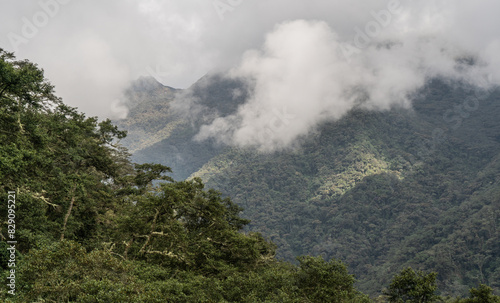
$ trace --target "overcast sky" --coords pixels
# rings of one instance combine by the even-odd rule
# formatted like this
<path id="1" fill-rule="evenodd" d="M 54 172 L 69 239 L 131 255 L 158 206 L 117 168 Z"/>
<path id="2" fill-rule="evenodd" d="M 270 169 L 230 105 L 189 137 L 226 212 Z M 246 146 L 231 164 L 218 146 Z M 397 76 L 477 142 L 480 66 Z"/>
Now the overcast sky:
<path id="1" fill-rule="evenodd" d="M 316 92 L 317 107 L 307 112 L 309 116 L 299 128 L 308 129 L 322 116 L 339 116 L 351 107 L 355 97 L 344 98 L 340 103 L 329 104 L 324 99 L 345 96 L 345 88 L 363 86 L 372 99 L 371 107 L 386 108 L 397 98 L 404 103 L 404 94 L 419 87 L 427 76 L 444 75 L 458 78 L 452 61 L 467 54 L 481 60 L 487 68 L 470 72 L 468 77 L 479 77 L 485 74 L 498 79 L 500 44 L 500 2 L 496 0 L 445 0 L 441 1 L 375 0 L 152 0 L 51 0 L 29 1 L 0 0 L 0 47 L 15 52 L 17 57 L 39 63 L 65 102 L 93 116 L 118 118 L 127 114 L 121 103 L 121 93 L 128 83 L 142 75 L 152 75 L 165 85 L 184 89 L 208 72 L 229 69 L 235 74 L 257 78 L 258 91 L 246 108 L 265 107 L 268 98 L 275 109 L 284 105 L 277 99 L 292 98 L 291 110 L 301 111 L 300 101 L 287 94 L 279 95 L 279 90 L 287 91 L 288 86 L 308 81 L 310 77 L 282 79 L 276 85 L 263 85 L 274 81 L 282 73 L 317 75 L 319 79 L 305 88 Z M 255 122 L 263 116 L 254 110 L 251 114 L 241 112 L 238 118 Z M 228 127 L 229 119 L 205 130 L 205 137 L 217 131 L 216 127 Z M 232 141 L 240 134 L 253 131 L 239 127 L 234 131 Z M 325 82 L 320 79 L 328 80 L 334 87 L 324 90 Z M 302 131 L 291 134 L 290 140 Z"/>

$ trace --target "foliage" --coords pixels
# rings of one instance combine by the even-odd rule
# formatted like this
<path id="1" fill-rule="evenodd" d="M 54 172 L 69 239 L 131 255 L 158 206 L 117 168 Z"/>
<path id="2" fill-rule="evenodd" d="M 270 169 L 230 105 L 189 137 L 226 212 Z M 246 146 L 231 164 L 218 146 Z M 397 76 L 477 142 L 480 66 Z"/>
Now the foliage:
<path id="1" fill-rule="evenodd" d="M 16 61 L 13 55 L 0 50 L 0 100 L 2 104 L 0 126 L 0 167 L 1 193 L 4 197 L 8 191 L 16 191 L 16 295 L 12 296 L 2 290 L 0 297 L 3 301 L 30 302 L 265 302 L 273 301 L 301 302 L 338 294 L 346 298 L 354 298 L 359 295 L 353 286 L 354 281 L 340 261 L 322 262 L 307 259 L 301 268 L 277 261 L 274 257 L 275 247 L 259 234 L 241 232 L 250 221 L 240 218 L 241 208 L 215 190 L 206 190 L 200 179 L 176 182 L 168 175 L 170 168 L 160 164 L 132 164 L 128 152 L 119 146 L 118 141 L 127 135 L 108 120 L 99 122 L 95 117 L 88 117 L 65 105 L 53 93 L 53 88 L 36 65 L 25 61 Z M 1 229 L 0 260 L 3 274 L 7 268 L 6 233 Z M 320 272 L 323 280 L 311 285 L 307 280 Z M 1 208 L 1 216 L 6 219 L 6 208 Z"/>
<path id="2" fill-rule="evenodd" d="M 477 276 L 491 280 L 498 275 L 497 259 L 491 258 L 498 250 L 496 217 L 486 217 L 498 213 L 498 159 L 490 162 L 473 158 L 459 163 L 469 168 L 480 162 L 486 165 L 481 173 L 461 184 L 462 176 L 449 179 L 435 173 L 440 170 L 429 165 L 427 174 L 416 168 L 414 175 L 404 174 L 405 160 L 395 161 L 384 152 L 377 151 L 382 143 L 371 140 L 374 134 L 365 134 L 355 141 L 351 140 L 361 127 L 343 133 L 338 131 L 344 121 L 334 125 L 332 132 L 316 137 L 317 143 L 306 145 L 307 153 L 260 155 L 247 151 L 229 150 L 216 159 L 225 175 L 209 166 L 205 167 L 211 182 L 227 182 L 224 191 L 233 190 L 238 204 L 213 189 L 206 190 L 201 179 L 195 177 L 185 181 L 174 181 L 169 166 L 151 163 L 133 164 L 127 151 L 118 142 L 127 135 L 110 121 L 89 117 L 66 105 L 54 95 L 54 90 L 37 66 L 27 61 L 16 61 L 12 54 L 0 50 L 0 193 L 4 198 L 10 190 L 16 192 L 16 296 L 11 296 L 2 288 L 0 299 L 5 302 L 369 302 L 368 297 L 357 290 L 354 277 L 332 251 L 336 252 L 363 273 L 361 260 L 383 268 L 380 258 L 389 258 L 390 264 L 405 262 L 408 255 L 430 267 L 441 261 L 440 272 L 449 273 L 450 262 L 441 252 L 453 247 L 460 261 L 472 259 L 470 282 Z M 283 227 L 281 233 L 267 233 L 281 246 L 287 245 L 293 253 L 311 250 L 327 257 L 300 257 L 295 265 L 275 258 L 275 245 L 253 230 L 266 227 L 268 232 Z M 423 293 L 435 290 L 434 279 L 419 273 L 407 274 L 418 284 L 408 292 Z M 470 300 L 497 300 L 490 289 L 483 285 L 471 290 Z M 0 234 L 0 263 L 3 276 L 7 275 L 6 230 L 2 227 Z M 355 113 L 350 119 L 376 124 L 380 122 L 379 117 Z M 254 223 L 242 218 L 240 205 L 246 205 Z M 339 149 L 323 147 L 315 153 L 318 142 L 334 143 Z M 449 182 L 443 188 L 435 189 L 429 184 L 437 180 Z M 472 197 L 472 192 L 480 186 L 473 182 L 488 184 Z M 437 164 L 441 168 L 450 164 L 446 158 Z M 402 198 L 413 201 L 413 205 L 401 205 Z M 401 250 L 394 252 L 396 242 L 405 244 Z M 1 207 L 0 216 L 6 218 L 7 208 Z M 412 229 L 426 233 L 405 235 Z M 449 223 L 463 228 L 451 230 Z M 229 115 L 234 107 L 220 112 Z M 385 270 L 382 277 L 387 277 L 391 271 Z M 421 193 L 433 189 L 428 196 Z"/>
<path id="3" fill-rule="evenodd" d="M 438 297 L 435 293 L 437 288 L 436 281 L 436 273 L 432 273 L 426 274 L 420 271 L 416 272 L 410 268 L 406 268 L 394 277 L 385 294 L 388 296 L 388 302 L 417 302 L 415 303 L 433 302 L 437 301 Z"/>
<path id="4" fill-rule="evenodd" d="M 216 189 L 245 209 L 242 215 L 251 220 L 246 230 L 261 233 L 277 245 L 277 257 L 292 262 L 302 254 L 320 255 L 345 261 L 358 279 L 358 287 L 371 295 L 377 295 L 396 273 L 396 269 L 405 266 L 417 266 L 424 270 L 438 272 L 437 282 L 443 295 L 462 296 L 474 285 L 487 282 L 495 291 L 500 291 L 500 190 L 500 153 L 499 131 L 500 93 L 496 91 L 485 92 L 465 84 L 435 78 L 413 96 L 413 109 L 396 108 L 381 112 L 354 109 L 338 121 L 325 121 L 305 138 L 301 138 L 298 148 L 263 155 L 251 149 L 232 148 L 191 140 L 202 124 L 210 123 L 215 117 L 231 114 L 241 100 L 234 97 L 234 90 L 246 92 L 246 87 L 219 77 L 208 77 L 170 101 L 154 103 L 163 110 L 172 111 L 181 101 L 201 112 L 191 124 L 181 125 L 154 146 L 136 147 L 135 157 L 139 161 L 156 161 L 169 166 L 182 166 L 182 176 L 200 177 L 208 186 Z M 478 107 L 462 116 L 457 111 L 469 97 L 482 95 Z M 442 117 L 451 110 L 460 121 L 459 125 Z M 143 127 L 141 133 L 154 134 L 154 128 Z M 120 124 L 138 120 L 138 116 L 132 115 Z M 195 96 L 193 105 L 185 99 L 185 95 Z M 157 121 L 154 113 L 150 112 L 151 121 Z M 146 102 L 144 109 L 152 106 Z M 143 108 L 140 103 L 135 110 Z"/>
<path id="5" fill-rule="evenodd" d="M 356 302 L 360 302 L 364 301 L 362 297 L 359 297 L 354 288 L 354 284 L 355 280 L 353 276 L 348 274 L 346 266 L 338 260 L 333 260 L 326 262 L 320 257 L 300 257 L 299 259 L 298 286 L 306 295 L 311 302 L 348 302 L 357 299 Z"/>
<path id="6" fill-rule="evenodd" d="M 492 290 L 491 288 L 483 284 L 482 284 L 477 288 L 471 288 L 470 291 L 470 297 L 462 300 L 459 300 L 460 303 L 496 303 L 500 302 L 500 297 L 498 296 L 493 295 Z"/>
<path id="7" fill-rule="evenodd" d="M 32 302 L 38 300 L 44 300 L 50 302 L 88 302 L 91 298 L 97 302 L 124 302 L 134 291 L 133 281 L 127 274 L 129 265 L 117 259 L 104 251 L 94 251 L 87 253 L 84 247 L 75 242 L 65 240 L 44 248 L 33 250 L 29 253 L 19 270 L 21 274 L 17 287 L 21 290 L 18 299 L 22 302 Z"/>

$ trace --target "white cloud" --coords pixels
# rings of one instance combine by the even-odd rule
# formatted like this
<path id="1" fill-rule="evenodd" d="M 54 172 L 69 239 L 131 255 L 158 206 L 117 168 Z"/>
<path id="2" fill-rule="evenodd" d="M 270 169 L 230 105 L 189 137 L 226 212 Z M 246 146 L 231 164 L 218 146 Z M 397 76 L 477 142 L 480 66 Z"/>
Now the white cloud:
<path id="1" fill-rule="evenodd" d="M 241 73 L 253 74 L 260 77 L 259 88 L 247 107 L 264 106 L 282 111 L 279 93 L 265 83 L 266 77 L 277 77 L 264 69 L 274 67 L 290 72 L 305 72 L 336 81 L 327 89 L 312 89 L 325 83 L 293 74 L 274 82 L 289 98 L 288 111 L 301 109 L 299 126 L 289 126 L 298 134 L 306 133 L 320 118 L 336 117 L 352 104 L 353 100 L 345 97 L 346 85 L 356 86 L 362 83 L 364 89 L 371 93 L 372 106 L 385 109 L 394 102 L 385 96 L 400 97 L 421 84 L 423 75 L 438 73 L 453 75 L 452 62 L 445 58 L 466 52 L 479 56 L 489 64 L 489 71 L 497 77 L 500 63 L 497 57 L 500 22 L 496 15 L 500 8 L 500 3 L 492 0 L 426 0 L 420 1 L 402 0 L 306 0 L 293 1 L 277 0 L 247 0 L 237 1 L 219 0 L 233 5 L 233 9 L 225 12 L 221 21 L 212 1 L 190 0 L 132 0 L 86 1 L 63 0 L 15 1 L 0 0 L 0 47 L 13 51 L 9 33 L 21 35 L 26 20 L 33 22 L 33 18 L 44 12 L 51 15 L 47 22 L 40 19 L 37 33 L 26 42 L 19 44 L 18 58 L 26 58 L 41 65 L 67 104 L 78 107 L 90 115 L 98 115 L 102 118 L 123 116 L 125 110 L 118 105 L 122 89 L 132 80 L 151 71 L 165 85 L 182 88 L 187 87 L 208 71 L 229 69 L 238 65 Z M 323 55 L 328 50 L 339 51 L 339 43 L 353 42 L 358 31 L 374 20 L 373 14 L 387 9 L 395 1 L 400 4 L 402 12 L 392 17 L 390 22 L 371 42 L 405 42 L 387 52 L 373 47 L 364 49 L 346 66 L 339 54 Z M 299 82 L 314 92 L 311 103 L 317 105 L 302 112 L 299 100 L 306 92 L 293 89 L 298 96 L 287 92 L 286 86 Z M 235 142 L 255 142 L 243 133 L 259 132 L 259 126 L 247 125 L 238 132 L 239 126 L 226 121 Z M 292 32 L 277 32 L 276 24 L 304 19 L 304 26 L 295 26 Z M 294 36 L 316 44 L 317 49 L 294 40 Z M 287 144 L 294 136 L 287 133 L 278 145 Z M 326 99 L 344 93 L 334 106 Z M 279 43 L 284 43 L 298 50 L 280 50 Z M 253 70 L 248 60 L 254 60 L 263 70 Z M 258 50 L 251 55 L 242 60 L 242 54 L 251 49 Z M 269 118 L 256 112 L 255 122 Z M 238 116 L 237 121 L 249 119 L 252 113 Z M 266 33 L 272 33 L 275 43 L 266 38 Z M 326 61 L 321 65 L 316 59 L 320 57 Z M 271 60 L 272 53 L 280 58 Z M 443 53 L 438 49 L 443 47 L 447 53 Z M 258 49 L 265 44 L 267 49 Z M 309 57 L 298 55 L 303 52 Z"/>
<path id="2" fill-rule="evenodd" d="M 433 23 L 434 15 L 424 19 L 423 30 L 400 26 L 400 31 L 392 29 L 387 33 L 383 32 L 383 20 L 391 20 L 387 12 L 377 28 L 374 24 L 364 27 L 365 33 L 358 32 L 352 43 L 341 40 L 338 34 L 330 28 L 326 22 L 300 20 L 282 23 L 269 33 L 261 50 L 248 51 L 243 58 L 240 65 L 231 72 L 235 76 L 250 79 L 255 85 L 253 95 L 233 116 L 216 119 L 213 123 L 202 127 L 197 139 L 202 140 L 212 136 L 226 143 L 244 147 L 252 146 L 264 151 L 273 151 L 291 146 L 296 139 L 306 134 L 320 122 L 339 118 L 357 105 L 373 109 L 386 110 L 396 105 L 409 107 L 410 103 L 409 96 L 424 85 L 430 78 L 441 77 L 479 84 L 478 80 L 483 79 L 489 72 L 488 68 L 462 66 L 457 59 L 468 55 L 472 50 L 464 49 L 440 34 L 440 30 L 447 25 L 442 22 Z M 397 26 L 401 16 L 392 16 Z M 283 120 L 281 112 L 282 108 L 287 114 L 287 118 Z M 349 46 L 353 51 L 345 51 Z M 362 48 L 356 49 L 355 44 Z"/>

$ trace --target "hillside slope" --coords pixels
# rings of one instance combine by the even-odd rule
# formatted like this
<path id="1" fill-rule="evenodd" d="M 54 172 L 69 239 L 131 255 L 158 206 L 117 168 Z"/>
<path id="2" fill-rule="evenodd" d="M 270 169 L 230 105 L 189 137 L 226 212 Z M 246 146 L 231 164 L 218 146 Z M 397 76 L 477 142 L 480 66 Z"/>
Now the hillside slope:
<path id="1" fill-rule="evenodd" d="M 229 81 L 216 76 L 202 78 L 188 90 L 179 90 L 162 85 L 152 78 L 142 78 L 133 83 L 127 91 L 128 104 L 130 111 L 128 118 L 115 122 L 119 127 L 128 131 L 128 136 L 123 140 L 122 144 L 127 147 L 132 154 L 132 158 L 135 162 L 142 163 L 146 162 L 167 163 L 172 168 L 174 180 L 183 180 L 199 169 L 209 160 L 227 148 L 216 144 L 212 141 L 198 142 L 192 140 L 203 123 L 211 122 L 215 117 L 228 115 L 236 110 L 237 106 L 246 99 L 243 83 L 236 81 Z M 223 105 L 220 100 L 224 101 Z"/>
<path id="2" fill-rule="evenodd" d="M 441 289 L 450 294 L 465 294 L 468 288 L 482 282 L 500 289 L 500 181 L 498 175 L 500 167 L 500 94 L 495 91 L 485 92 L 435 79 L 414 96 L 413 109 L 395 109 L 385 112 L 354 110 L 340 120 L 327 122 L 303 140 L 300 148 L 268 154 L 216 145 L 212 142 L 196 142 L 192 140 L 202 123 L 207 123 L 215 117 L 230 114 L 245 99 L 245 94 L 234 94 L 245 90 L 241 83 L 216 78 L 202 80 L 187 91 L 172 98 L 164 97 L 140 103 L 127 120 L 120 122 L 122 129 L 133 124 L 129 121 L 150 121 L 155 125 L 175 125 L 169 132 L 163 131 L 153 144 L 143 144 L 135 148 L 134 159 L 141 162 L 160 162 L 178 171 L 177 178 L 200 177 L 210 186 L 219 190 L 245 209 L 241 216 L 253 220 L 248 229 L 261 232 L 278 245 L 279 257 L 292 261 L 297 255 L 309 254 L 340 258 L 347 263 L 358 278 L 360 290 L 373 294 L 382 288 L 396 272 L 408 265 L 425 270 L 437 271 Z M 187 97 L 201 109 L 193 118 L 177 114 L 174 105 Z M 160 132 L 155 128 L 143 124 L 143 136 L 149 137 Z M 476 94 L 480 98 L 466 99 Z M 150 114 L 140 116 L 139 112 Z"/>

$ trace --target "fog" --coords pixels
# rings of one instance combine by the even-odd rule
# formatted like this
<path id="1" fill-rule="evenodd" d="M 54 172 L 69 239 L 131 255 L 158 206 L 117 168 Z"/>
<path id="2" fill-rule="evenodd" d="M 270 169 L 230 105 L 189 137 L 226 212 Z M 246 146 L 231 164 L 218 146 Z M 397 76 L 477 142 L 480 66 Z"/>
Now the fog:
<path id="1" fill-rule="evenodd" d="M 352 1 L 216 0 L 212 1 L 184 0 L 70 1 L 66 0 L 16 1 L 0 0 L 0 47 L 15 52 L 17 57 L 39 63 L 65 102 L 92 116 L 124 118 L 129 110 L 124 105 L 122 93 L 132 80 L 145 75 L 153 76 L 164 85 L 185 89 L 206 73 L 227 72 L 228 76 L 247 78 L 254 86 L 250 97 L 235 115 L 217 119 L 201 128 L 197 140 L 213 137 L 222 142 L 239 146 L 253 146 L 263 151 L 279 150 L 291 146 L 298 137 L 306 135 L 322 121 L 340 118 L 355 105 L 377 110 L 385 110 L 395 106 L 411 107 L 411 94 L 423 86 L 432 76 L 469 82 L 485 87 L 495 85 L 500 77 L 499 39 L 500 21 L 496 16 L 500 3 L 493 1 L 385 1 Z"/>

